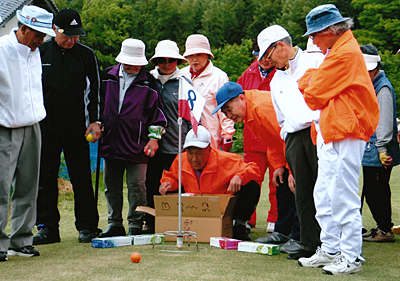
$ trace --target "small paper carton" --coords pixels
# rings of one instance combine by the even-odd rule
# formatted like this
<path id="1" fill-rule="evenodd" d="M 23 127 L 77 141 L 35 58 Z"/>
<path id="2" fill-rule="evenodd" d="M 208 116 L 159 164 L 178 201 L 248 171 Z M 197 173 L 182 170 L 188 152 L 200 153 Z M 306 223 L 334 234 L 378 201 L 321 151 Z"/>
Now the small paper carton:
<path id="1" fill-rule="evenodd" d="M 132 239 L 131 237 L 123 236 L 120 236 L 116 237 L 96 238 L 92 239 L 92 247 L 99 248 L 107 248 L 123 246 L 128 246 L 132 245 Z"/>
<path id="2" fill-rule="evenodd" d="M 233 249 L 237 250 L 238 248 L 238 243 L 243 241 L 240 240 L 227 238 L 225 238 L 220 240 L 219 241 L 220 247 L 223 249 L 229 250 Z"/>
<path id="3" fill-rule="evenodd" d="M 251 242 L 239 242 L 238 245 L 238 251 L 243 252 L 257 253 L 267 255 L 272 255 L 279 254 L 280 252 L 280 247 L 279 245 L 271 244 L 267 244 Z"/>
<path id="4" fill-rule="evenodd" d="M 238 243 L 243 241 L 239 240 L 225 237 L 210 237 L 210 246 L 216 247 L 224 249 L 237 249 L 238 247 Z"/>
<path id="5" fill-rule="evenodd" d="M 132 245 L 152 245 L 154 241 L 154 244 L 161 244 L 165 242 L 165 235 L 159 234 L 148 234 L 146 235 L 131 235 L 127 237 L 130 237 L 132 240 Z"/>
<path id="6" fill-rule="evenodd" d="M 219 241 L 225 237 L 210 237 L 210 246 L 215 247 L 221 248 L 219 247 L 221 247 Z"/>

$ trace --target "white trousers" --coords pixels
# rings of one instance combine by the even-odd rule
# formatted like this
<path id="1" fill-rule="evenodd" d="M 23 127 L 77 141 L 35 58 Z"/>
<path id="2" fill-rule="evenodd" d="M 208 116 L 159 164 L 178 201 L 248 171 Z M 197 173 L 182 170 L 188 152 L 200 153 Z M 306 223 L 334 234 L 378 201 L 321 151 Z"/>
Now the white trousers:
<path id="1" fill-rule="evenodd" d="M 316 218 L 321 228 L 320 239 L 322 243 L 322 250 L 329 253 L 334 253 L 340 251 L 346 257 L 349 262 L 353 262 L 361 255 L 362 239 L 362 219 L 360 211 L 361 202 L 358 193 L 359 188 L 358 183 L 361 163 L 366 142 L 358 139 L 346 139 L 325 144 L 321 132 L 318 132 L 317 142 L 318 162 L 319 166 L 318 171 L 318 176 L 314 192 L 314 198 L 316 210 Z"/>

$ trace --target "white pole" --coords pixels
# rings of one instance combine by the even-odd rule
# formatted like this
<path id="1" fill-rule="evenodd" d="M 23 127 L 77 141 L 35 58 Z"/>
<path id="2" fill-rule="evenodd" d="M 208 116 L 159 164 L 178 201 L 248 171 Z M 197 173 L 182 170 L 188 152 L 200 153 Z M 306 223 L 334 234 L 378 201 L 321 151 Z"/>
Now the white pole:
<path id="1" fill-rule="evenodd" d="M 179 227 L 179 233 L 181 233 L 182 229 L 182 221 L 181 223 L 182 215 L 182 210 L 181 203 L 182 205 L 181 194 L 181 157 L 182 139 L 182 117 L 180 117 L 178 118 L 179 136 L 179 159 L 179 185 L 178 183 L 179 191 L 179 198 L 178 203 L 179 201 L 178 208 Z"/>

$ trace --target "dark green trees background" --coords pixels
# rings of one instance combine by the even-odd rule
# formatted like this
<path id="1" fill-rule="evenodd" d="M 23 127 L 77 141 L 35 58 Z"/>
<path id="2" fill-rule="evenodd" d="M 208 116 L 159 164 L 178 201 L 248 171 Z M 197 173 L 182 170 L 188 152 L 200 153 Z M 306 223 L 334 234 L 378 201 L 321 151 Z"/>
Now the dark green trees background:
<path id="1" fill-rule="evenodd" d="M 155 46 L 160 40 L 169 39 L 177 42 L 182 55 L 185 49 L 185 42 L 188 35 L 195 33 L 201 33 L 208 37 L 214 56 L 213 63 L 227 73 L 231 81 L 236 81 L 241 74 L 253 61 L 251 54 L 253 41 L 260 31 L 272 24 L 279 24 L 286 28 L 291 35 L 295 44 L 305 49 L 307 38 L 301 37 L 306 30 L 305 17 L 312 8 L 321 4 L 332 3 L 336 5 L 343 15 L 354 19 L 355 24 L 353 31 L 360 44 L 372 43 L 380 50 L 386 73 L 395 88 L 396 93 L 400 96 L 400 55 L 395 55 L 400 47 L 400 0 L 390 1 L 362 0 L 336 0 L 332 1 L 310 0 L 54 0 L 59 8 L 72 7 L 81 13 L 83 24 L 87 33 L 87 37 L 81 37 L 81 41 L 95 50 L 102 68 L 116 64 L 114 58 L 118 55 L 122 41 L 127 38 L 134 38 L 141 39 L 146 45 L 146 55 L 149 59 L 154 53 Z"/>

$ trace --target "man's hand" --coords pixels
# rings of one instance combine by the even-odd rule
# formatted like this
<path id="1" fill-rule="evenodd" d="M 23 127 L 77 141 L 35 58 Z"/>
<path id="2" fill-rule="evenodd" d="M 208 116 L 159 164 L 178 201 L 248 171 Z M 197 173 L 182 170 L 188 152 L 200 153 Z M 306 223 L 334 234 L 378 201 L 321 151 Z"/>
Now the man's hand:
<path id="1" fill-rule="evenodd" d="M 288 179 L 288 185 L 290 190 L 295 194 L 295 180 L 292 174 L 289 174 Z"/>
<path id="2" fill-rule="evenodd" d="M 397 140 L 399 144 L 400 142 L 400 130 L 397 135 Z"/>
<path id="3" fill-rule="evenodd" d="M 224 137 L 223 139 L 222 137 L 220 146 L 224 151 L 229 152 L 231 151 L 233 145 L 233 141 L 232 139 L 228 140 L 227 141 Z"/>
<path id="4" fill-rule="evenodd" d="M 381 162 L 384 166 L 386 168 L 391 165 L 393 161 L 392 157 L 389 156 L 387 152 L 381 152 L 380 151 L 379 156 Z"/>
<path id="5" fill-rule="evenodd" d="M 159 188 L 159 193 L 163 195 L 166 195 L 168 191 L 172 190 L 172 183 L 170 182 L 166 182 L 162 184 L 161 184 Z"/>
<path id="6" fill-rule="evenodd" d="M 283 178 L 284 168 L 283 166 L 278 168 L 274 171 L 273 176 L 273 184 L 277 187 L 284 182 Z M 277 180 L 279 177 L 279 183 Z"/>
<path id="7" fill-rule="evenodd" d="M 144 148 L 144 152 L 147 156 L 152 157 L 153 157 L 158 149 L 158 140 L 154 139 L 150 139 Z"/>
<path id="8" fill-rule="evenodd" d="M 91 142 L 94 143 L 101 137 L 101 127 L 99 123 L 94 122 L 92 123 L 91 123 L 85 132 L 85 138 L 91 131 L 93 135 L 93 138 Z"/>
<path id="9" fill-rule="evenodd" d="M 232 194 L 235 194 L 240 191 L 242 185 L 242 181 L 241 178 L 237 175 L 235 175 L 231 180 L 229 184 L 228 190 L 226 190 Z"/>

